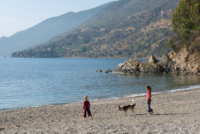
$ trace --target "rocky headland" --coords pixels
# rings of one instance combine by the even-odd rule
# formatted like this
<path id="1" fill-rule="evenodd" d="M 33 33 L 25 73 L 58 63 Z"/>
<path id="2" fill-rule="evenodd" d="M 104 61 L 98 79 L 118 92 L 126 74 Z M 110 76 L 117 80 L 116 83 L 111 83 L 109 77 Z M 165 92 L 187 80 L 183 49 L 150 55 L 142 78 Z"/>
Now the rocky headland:
<path id="1" fill-rule="evenodd" d="M 163 54 L 159 62 L 158 58 L 157 60 L 153 55 L 150 56 L 149 61 L 142 62 L 138 60 L 134 59 L 130 59 L 130 60 L 123 63 L 120 63 L 113 72 L 115 73 L 128 74 L 133 74 L 152 73 L 163 73 L 182 74 L 195 74 L 200 75 L 200 57 L 198 53 L 189 54 L 191 53 L 185 48 L 183 48 L 180 52 L 176 53 L 175 51 L 172 51 L 168 54 Z"/>

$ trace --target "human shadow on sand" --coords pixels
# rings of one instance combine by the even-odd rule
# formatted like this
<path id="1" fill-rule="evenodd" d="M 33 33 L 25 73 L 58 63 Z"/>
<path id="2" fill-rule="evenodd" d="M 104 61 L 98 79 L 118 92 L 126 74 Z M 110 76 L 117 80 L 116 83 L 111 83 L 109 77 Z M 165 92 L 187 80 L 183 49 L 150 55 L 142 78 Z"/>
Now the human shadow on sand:
<path id="1" fill-rule="evenodd" d="M 187 113 L 168 113 L 162 114 L 156 113 L 151 115 L 176 115 L 185 114 L 189 114 Z M 144 114 L 134 114 L 137 115 L 147 115 L 148 113 Z M 135 115 L 131 115 L 129 116 L 133 116 Z"/>

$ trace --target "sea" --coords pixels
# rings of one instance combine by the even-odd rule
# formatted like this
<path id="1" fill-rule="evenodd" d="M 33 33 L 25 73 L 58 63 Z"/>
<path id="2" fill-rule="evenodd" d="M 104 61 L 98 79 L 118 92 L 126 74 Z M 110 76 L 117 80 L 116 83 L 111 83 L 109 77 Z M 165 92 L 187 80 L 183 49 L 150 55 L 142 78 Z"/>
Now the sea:
<path id="1" fill-rule="evenodd" d="M 133 97 L 145 95 L 145 87 L 149 84 L 152 88 L 152 92 L 156 94 L 168 92 L 173 92 L 185 90 L 190 90 L 200 88 L 200 76 L 192 75 L 183 75 L 161 74 L 149 74 L 129 75 L 110 73 L 104 73 L 108 69 L 114 70 L 118 64 L 130 59 L 96 59 L 74 58 L 0 58 L 0 110 L 4 110 L 28 107 L 34 107 L 48 105 L 53 105 L 73 103 L 83 101 L 84 94 L 88 96 L 90 100 L 94 100 L 115 99 L 125 97 Z M 93 71 L 100 70 L 104 71 L 101 73 Z M 141 61 L 145 61 L 148 59 L 141 59 Z"/>

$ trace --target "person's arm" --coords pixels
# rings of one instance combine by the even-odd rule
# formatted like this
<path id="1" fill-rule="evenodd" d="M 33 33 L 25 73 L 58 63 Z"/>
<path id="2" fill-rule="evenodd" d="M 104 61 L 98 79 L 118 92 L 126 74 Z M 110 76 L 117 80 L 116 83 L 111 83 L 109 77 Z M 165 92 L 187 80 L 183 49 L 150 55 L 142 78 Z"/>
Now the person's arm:
<path id="1" fill-rule="evenodd" d="M 149 99 L 150 99 L 150 95 L 149 92 L 147 93 L 148 97 L 146 101 L 147 101 L 147 104 Z"/>
<path id="2" fill-rule="evenodd" d="M 83 103 L 83 110 L 85 107 L 85 100 Z"/>

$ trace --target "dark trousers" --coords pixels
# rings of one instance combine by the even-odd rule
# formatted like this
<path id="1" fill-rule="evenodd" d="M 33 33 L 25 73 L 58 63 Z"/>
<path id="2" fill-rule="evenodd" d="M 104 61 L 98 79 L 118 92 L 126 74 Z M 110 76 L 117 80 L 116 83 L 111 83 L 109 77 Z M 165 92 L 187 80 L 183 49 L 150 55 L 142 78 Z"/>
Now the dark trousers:
<path id="1" fill-rule="evenodd" d="M 91 114 L 90 109 L 84 109 L 83 117 L 86 117 L 86 111 L 88 113 L 88 117 L 93 115 Z"/>
<path id="2" fill-rule="evenodd" d="M 149 112 L 153 112 L 153 108 L 152 110 L 150 105 L 151 103 L 151 99 L 149 99 L 147 105 L 148 109 L 146 110 Z"/>

